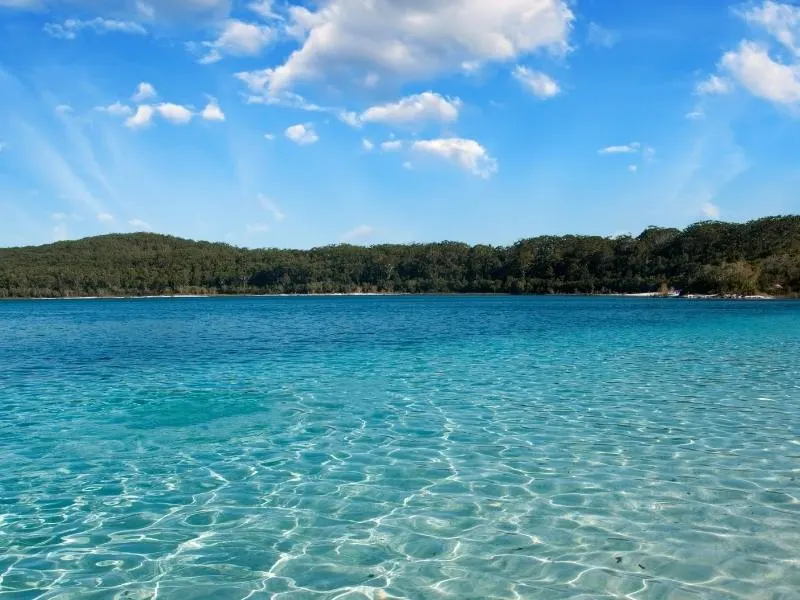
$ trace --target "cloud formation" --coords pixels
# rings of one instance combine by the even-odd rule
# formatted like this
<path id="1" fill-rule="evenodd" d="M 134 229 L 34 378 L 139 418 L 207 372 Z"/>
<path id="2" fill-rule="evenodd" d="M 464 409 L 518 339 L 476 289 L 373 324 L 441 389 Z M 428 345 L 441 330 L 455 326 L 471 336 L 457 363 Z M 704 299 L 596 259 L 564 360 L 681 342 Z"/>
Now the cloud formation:
<path id="1" fill-rule="evenodd" d="M 255 56 L 261 53 L 263 49 L 275 39 L 275 31 L 269 26 L 253 23 L 249 23 L 235 19 L 230 19 L 225 22 L 219 35 L 214 41 L 203 42 L 201 45 L 210 51 L 199 60 L 200 64 L 209 64 L 217 62 L 226 56 Z"/>
<path id="2" fill-rule="evenodd" d="M 498 168 L 497 162 L 482 145 L 473 139 L 453 138 L 440 138 L 435 139 L 415 141 L 411 146 L 413 152 L 437 157 L 452 162 L 467 171 L 482 178 L 489 178 L 497 172 Z"/>
<path id="3" fill-rule="evenodd" d="M 298 124 L 288 127 L 285 131 L 285 137 L 299 145 L 308 145 L 316 143 L 319 139 L 311 123 L 306 123 L 304 124 Z"/>
<path id="4" fill-rule="evenodd" d="M 262 71 L 261 92 L 270 95 L 292 88 L 301 82 L 339 77 L 355 82 L 363 82 L 370 78 L 385 78 L 400 82 L 425 80 L 445 72 L 457 72 L 463 64 L 510 61 L 542 49 L 557 53 L 566 53 L 574 16 L 565 0 L 454 0 L 431 2 L 400 0 L 374 0 L 370 2 L 355 2 L 347 0 L 329 0 L 312 9 L 298 5 L 290 6 L 286 33 L 301 43 L 283 64 Z"/>
<path id="5" fill-rule="evenodd" d="M 459 98 L 446 98 L 430 90 L 422 93 L 413 95 L 403 98 L 396 102 L 371 107 L 366 110 L 358 117 L 358 121 L 366 123 L 382 123 L 396 126 L 427 121 L 436 121 L 444 123 L 455 122 L 458 118 L 462 103 Z"/>
<path id="6" fill-rule="evenodd" d="M 771 43 L 742 38 L 737 47 L 724 53 L 718 64 L 720 75 L 714 74 L 698 86 L 698 92 L 708 94 L 715 93 L 719 94 L 732 91 L 734 82 L 754 96 L 775 104 L 798 109 L 800 105 L 800 49 L 797 42 L 800 37 L 800 7 L 771 0 L 767 0 L 760 4 L 749 4 L 735 13 L 754 29 L 754 33 L 763 32 Z M 776 41 L 778 49 L 784 52 L 775 52 Z"/>
<path id="7" fill-rule="evenodd" d="M 561 90 L 557 82 L 547 75 L 541 72 L 535 71 L 523 66 L 518 65 L 513 72 L 513 77 L 529 92 L 541 99 L 551 98 L 559 94 Z"/>
<path id="8" fill-rule="evenodd" d="M 618 154 L 625 154 L 638 153 L 641 148 L 641 144 L 638 142 L 631 142 L 630 144 L 624 145 L 617 145 L 605 147 L 597 151 L 601 155 Z"/>
<path id="9" fill-rule="evenodd" d="M 112 19 L 107 19 L 98 17 L 90 20 L 68 19 L 61 23 L 46 23 L 43 28 L 46 33 L 53 37 L 68 40 L 74 40 L 83 31 L 89 30 L 97 34 L 120 33 L 139 35 L 146 35 L 148 31 L 141 25 L 132 21 L 123 21 Z"/>

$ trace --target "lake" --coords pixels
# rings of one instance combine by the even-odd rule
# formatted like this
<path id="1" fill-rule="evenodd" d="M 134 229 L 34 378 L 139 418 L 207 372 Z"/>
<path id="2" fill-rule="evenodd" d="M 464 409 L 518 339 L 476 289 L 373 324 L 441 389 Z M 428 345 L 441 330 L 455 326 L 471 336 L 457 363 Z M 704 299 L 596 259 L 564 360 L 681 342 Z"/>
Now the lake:
<path id="1" fill-rule="evenodd" d="M 800 581 L 800 302 L 741 302 L 614 298 L 434 297 L 304 297 L 22 301 L 0 303 L 0 598 L 183 599 L 490 599 L 494 598 L 797 599 Z"/>

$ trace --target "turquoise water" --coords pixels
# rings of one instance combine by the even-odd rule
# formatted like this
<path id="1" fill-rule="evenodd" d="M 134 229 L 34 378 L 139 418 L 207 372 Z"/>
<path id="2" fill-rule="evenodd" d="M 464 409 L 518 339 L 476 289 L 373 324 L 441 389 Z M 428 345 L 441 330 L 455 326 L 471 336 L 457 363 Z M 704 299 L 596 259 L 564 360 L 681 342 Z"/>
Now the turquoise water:
<path id="1" fill-rule="evenodd" d="M 0 312 L 0 598 L 237 599 L 493 598 L 784 599 L 800 597 L 800 304 L 787 302 L 713 302 L 651 299 L 370 297 L 366 298 L 236 298 L 1 302 Z"/>

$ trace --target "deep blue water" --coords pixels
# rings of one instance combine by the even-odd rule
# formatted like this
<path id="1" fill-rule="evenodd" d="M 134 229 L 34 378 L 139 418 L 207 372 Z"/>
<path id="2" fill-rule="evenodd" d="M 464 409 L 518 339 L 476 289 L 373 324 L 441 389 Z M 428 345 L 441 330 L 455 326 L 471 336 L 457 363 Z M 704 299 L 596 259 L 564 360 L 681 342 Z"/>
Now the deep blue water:
<path id="1" fill-rule="evenodd" d="M 0 598 L 235 599 L 495 598 L 800 599 L 800 303 L 588 298 L 439 297 L 326 297 L 31 301 L 0 302 Z"/>

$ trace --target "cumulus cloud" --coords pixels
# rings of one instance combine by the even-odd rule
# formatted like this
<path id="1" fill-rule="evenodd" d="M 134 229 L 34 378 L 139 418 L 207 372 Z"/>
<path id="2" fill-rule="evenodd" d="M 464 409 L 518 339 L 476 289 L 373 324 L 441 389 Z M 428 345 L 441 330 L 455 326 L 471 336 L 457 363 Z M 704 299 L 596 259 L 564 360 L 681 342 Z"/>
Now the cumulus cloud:
<path id="1" fill-rule="evenodd" d="M 270 20 L 280 18 L 274 11 L 273 6 L 273 0 L 254 0 L 247 5 L 248 9 L 262 17 L 263 19 Z"/>
<path id="2" fill-rule="evenodd" d="M 109 224 L 115 222 L 115 217 L 111 214 L 107 212 L 101 212 L 96 215 L 97 220 L 103 223 Z"/>
<path id="3" fill-rule="evenodd" d="M 235 19 L 230 19 L 225 22 L 219 35 L 216 40 L 203 42 L 202 46 L 210 50 L 199 62 L 205 64 L 217 62 L 225 56 L 256 56 L 275 38 L 275 32 L 271 27 L 253 23 L 249 23 Z"/>
<path id="4" fill-rule="evenodd" d="M 149 105 L 141 105 L 137 107 L 136 112 L 125 121 L 125 125 L 130 128 L 140 128 L 145 127 L 150 124 L 155 113 L 155 111 L 153 107 Z"/>
<path id="5" fill-rule="evenodd" d="M 773 60 L 765 49 L 753 42 L 743 41 L 737 50 L 727 52 L 722 58 L 721 65 L 727 71 L 744 87 L 753 95 L 780 104 L 793 104 L 800 103 L 800 65 L 787 65 Z"/>
<path id="6" fill-rule="evenodd" d="M 768 0 L 761 5 L 750 5 L 749 9 L 741 10 L 737 13 L 749 24 L 762 28 L 775 38 L 782 45 L 797 55 L 800 55 L 800 49 L 797 44 L 800 37 L 800 7 Z"/>
<path id="7" fill-rule="evenodd" d="M 794 108 L 800 107 L 800 49 L 797 44 L 800 37 L 800 7 L 771 0 L 766 0 L 760 4 L 749 3 L 735 13 L 755 29 L 762 30 L 768 34 L 767 42 L 772 37 L 772 44 L 767 44 L 746 39 L 741 40 L 737 47 L 724 53 L 719 63 L 720 75 L 713 75 L 697 87 L 700 93 L 725 93 L 731 91 L 735 83 L 747 90 L 751 95 L 777 104 Z M 776 58 L 769 52 L 776 41 L 785 52 Z M 787 61 L 785 49 L 789 51 Z"/>
<path id="8" fill-rule="evenodd" d="M 601 155 L 618 154 L 627 154 L 638 153 L 641 148 L 641 144 L 638 142 L 631 142 L 630 144 L 624 145 L 618 145 L 605 147 L 597 151 Z"/>
<path id="9" fill-rule="evenodd" d="M 716 94 L 725 94 L 731 91 L 732 87 L 730 81 L 716 75 L 711 75 L 709 78 L 701 82 L 697 86 L 697 93 L 707 95 Z"/>
<path id="10" fill-rule="evenodd" d="M 90 20 L 68 19 L 62 23 L 48 23 L 44 25 L 43 29 L 49 36 L 67 40 L 74 40 L 83 31 L 88 30 L 98 34 L 117 33 L 122 33 L 138 35 L 144 35 L 148 32 L 139 24 L 132 21 L 123 21 L 112 19 L 107 19 L 99 17 Z"/>
<path id="11" fill-rule="evenodd" d="M 545 74 L 537 71 L 534 71 L 526 67 L 518 65 L 513 72 L 514 78 L 528 91 L 537 97 L 543 99 L 552 98 L 560 93 L 560 87 L 552 78 Z"/>
<path id="12" fill-rule="evenodd" d="M 136 91 L 131 98 L 132 102 L 140 103 L 157 97 L 157 93 L 153 85 L 146 82 L 142 82 L 138 84 Z"/>
<path id="13" fill-rule="evenodd" d="M 459 138 L 438 138 L 440 139 L 421 140 L 413 142 L 411 148 L 414 152 L 438 157 L 454 163 L 460 167 L 477 176 L 487 179 L 497 172 L 498 166 L 496 160 L 490 156 L 486 149 L 475 140 Z"/>
<path id="14" fill-rule="evenodd" d="M 289 8 L 287 34 L 299 40 L 300 46 L 282 65 L 263 71 L 258 92 L 272 95 L 295 86 L 298 82 L 340 76 L 344 76 L 353 81 L 365 81 L 365 76 L 384 77 L 400 82 L 427 79 L 449 71 L 458 71 L 463 64 L 471 62 L 506 62 L 545 48 L 558 54 L 566 51 L 574 17 L 566 0 L 455 0 L 433 2 L 398 0 L 374 0 L 370 2 L 354 2 L 346 0 L 329 0 L 311 8 L 296 5 Z"/>
<path id="15" fill-rule="evenodd" d="M 201 113 L 201 117 L 205 120 L 210 121 L 225 121 L 225 116 L 219 105 L 215 99 L 211 99 Z"/>
<path id="16" fill-rule="evenodd" d="M 386 152 L 390 152 L 397 151 L 401 150 L 403 146 L 403 142 L 400 140 L 387 140 L 389 141 L 382 142 L 380 146 L 382 151 Z"/>
<path id="17" fill-rule="evenodd" d="M 275 139 L 275 135 L 271 133 L 265 133 L 264 136 L 265 139 L 271 141 Z"/>
<path id="18" fill-rule="evenodd" d="M 104 112 L 112 116 L 119 117 L 126 117 L 132 115 L 133 111 L 130 106 L 125 105 L 117 101 L 112 104 L 107 106 L 101 106 L 95 107 L 95 110 L 99 112 Z"/>
<path id="19" fill-rule="evenodd" d="M 161 117 L 170 122 L 177 125 L 183 125 L 189 123 L 194 115 L 190 109 L 181 105 L 173 103 L 162 103 L 155 106 L 154 108 Z"/>
<path id="20" fill-rule="evenodd" d="M 453 122 L 457 120 L 462 103 L 459 98 L 446 98 L 437 93 L 427 91 L 422 93 L 409 96 L 392 103 L 374 106 L 369 108 L 360 115 L 359 121 L 369 123 L 380 123 L 394 125 L 399 125 L 426 121 Z"/>
<path id="21" fill-rule="evenodd" d="M 318 141 L 319 137 L 316 133 L 311 123 L 306 123 L 304 124 L 298 124 L 288 127 L 285 131 L 285 136 L 290 140 L 300 145 L 307 145 L 312 144 Z"/>
<path id="22" fill-rule="evenodd" d="M 369 225 L 360 225 L 346 232 L 339 237 L 342 242 L 350 242 L 371 237 L 376 233 L 375 228 Z"/>

